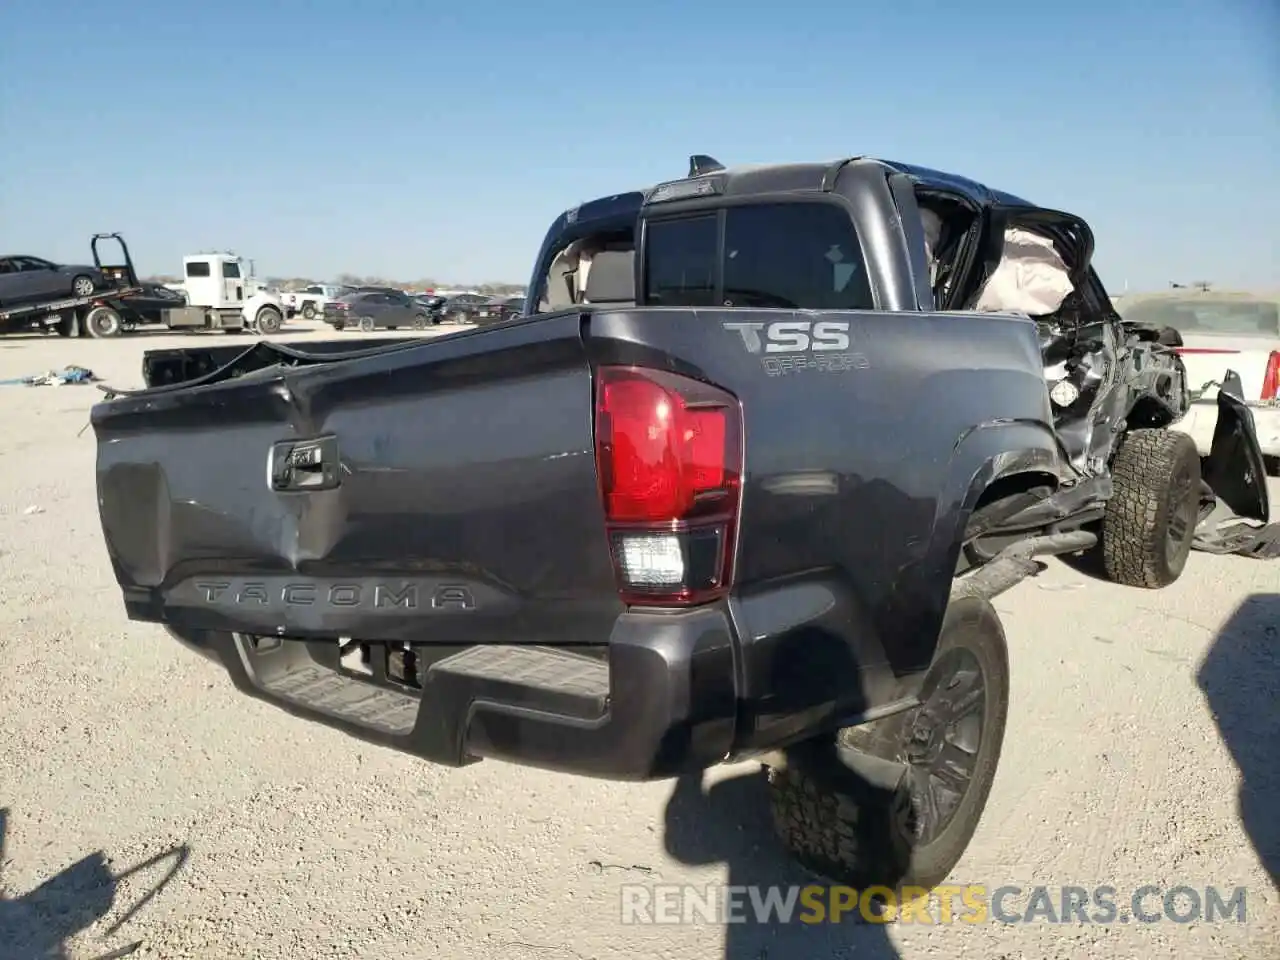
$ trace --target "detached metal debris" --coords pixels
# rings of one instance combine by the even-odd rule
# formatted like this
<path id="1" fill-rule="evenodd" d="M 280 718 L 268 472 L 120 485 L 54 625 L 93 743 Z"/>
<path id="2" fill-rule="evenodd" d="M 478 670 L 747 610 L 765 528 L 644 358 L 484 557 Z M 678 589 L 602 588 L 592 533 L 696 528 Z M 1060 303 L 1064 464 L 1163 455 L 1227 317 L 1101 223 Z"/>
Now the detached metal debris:
<path id="1" fill-rule="evenodd" d="M 16 378 L 0 381 L 4 385 L 44 386 L 75 385 L 96 382 L 101 379 L 88 368 L 73 365 L 57 370 L 52 370 L 45 373 L 23 378 Z"/>

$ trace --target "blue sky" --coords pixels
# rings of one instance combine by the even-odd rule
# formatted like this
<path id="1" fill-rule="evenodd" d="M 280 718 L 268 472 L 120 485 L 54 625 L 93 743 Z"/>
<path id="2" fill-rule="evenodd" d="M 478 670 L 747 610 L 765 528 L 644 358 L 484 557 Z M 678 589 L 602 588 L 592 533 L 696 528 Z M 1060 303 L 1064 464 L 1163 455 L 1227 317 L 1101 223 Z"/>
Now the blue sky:
<path id="1" fill-rule="evenodd" d="M 174 273 L 184 252 L 229 248 L 254 258 L 262 275 L 329 277 L 344 272 L 459 282 L 525 281 L 545 229 L 560 211 L 587 198 L 683 175 L 690 152 L 709 153 L 726 162 L 819 159 L 865 153 L 952 170 L 1089 218 L 1099 236 L 1098 268 L 1111 289 L 1160 287 L 1170 280 L 1210 280 L 1222 285 L 1277 286 L 1280 154 L 1280 6 L 1273 0 L 1083 0 L 1065 4 L 976 0 L 965 3 L 736 2 L 600 4 L 467 2 L 322 0 L 196 4 L 127 0 L 110 8 L 66 0 L 26 0 L 0 10 L 0 249 L 81 261 L 92 231 L 122 230 L 146 273 Z"/>

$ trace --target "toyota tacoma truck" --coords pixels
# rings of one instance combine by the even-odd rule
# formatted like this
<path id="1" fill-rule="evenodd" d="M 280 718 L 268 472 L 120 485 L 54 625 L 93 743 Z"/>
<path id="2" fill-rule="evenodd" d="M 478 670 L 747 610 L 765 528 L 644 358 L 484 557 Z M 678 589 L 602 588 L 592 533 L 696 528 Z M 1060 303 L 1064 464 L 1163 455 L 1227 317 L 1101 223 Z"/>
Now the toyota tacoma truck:
<path id="1" fill-rule="evenodd" d="M 1123 323 L 1092 267 L 1093 234 L 1082 220 L 935 170 L 865 158 L 732 169 L 698 155 L 685 178 L 579 205 L 553 222 L 538 256 L 522 318 L 426 340 L 170 351 L 144 359 L 146 389 L 113 392 L 93 409 L 101 525 L 129 618 L 154 623 L 225 670 L 239 690 L 292 714 L 448 767 L 492 759 L 617 780 L 667 779 L 745 757 L 761 759 L 781 838 L 800 863 L 841 882 L 936 885 L 956 864 L 979 822 L 1001 751 L 1011 684 L 1004 634 L 991 598 L 1040 570 L 1039 556 L 1079 553 L 1120 584 L 1157 589 L 1177 579 L 1205 526 L 1265 524 L 1270 510 L 1250 413 L 1225 375 L 1213 448 L 1204 464 L 1187 436 L 1169 429 L 1190 402 L 1183 365 L 1155 330 Z"/>

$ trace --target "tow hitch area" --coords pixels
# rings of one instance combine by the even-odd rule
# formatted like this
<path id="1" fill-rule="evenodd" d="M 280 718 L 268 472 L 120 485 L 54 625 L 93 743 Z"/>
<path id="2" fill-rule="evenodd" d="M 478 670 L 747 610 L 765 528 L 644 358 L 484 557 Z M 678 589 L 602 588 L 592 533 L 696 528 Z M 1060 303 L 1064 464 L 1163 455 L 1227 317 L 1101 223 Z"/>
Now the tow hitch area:
<path id="1" fill-rule="evenodd" d="M 1200 513 L 1193 544 L 1195 550 L 1217 554 L 1233 554 L 1261 559 L 1280 558 L 1280 524 L 1270 523 L 1265 464 L 1252 414 L 1244 400 L 1241 380 L 1236 372 L 1228 370 L 1217 392 L 1217 420 L 1210 452 L 1203 465 Z"/>

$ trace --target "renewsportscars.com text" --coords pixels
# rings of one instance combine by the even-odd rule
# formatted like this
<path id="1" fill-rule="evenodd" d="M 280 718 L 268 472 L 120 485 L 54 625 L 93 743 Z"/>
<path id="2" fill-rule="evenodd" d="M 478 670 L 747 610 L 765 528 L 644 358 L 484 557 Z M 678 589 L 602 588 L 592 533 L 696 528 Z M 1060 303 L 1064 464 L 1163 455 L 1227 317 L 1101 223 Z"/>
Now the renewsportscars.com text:
<path id="1" fill-rule="evenodd" d="M 942 885 L 933 889 L 870 887 L 861 890 L 850 887 L 814 885 L 805 886 L 635 885 L 621 887 L 621 922 L 625 924 L 692 924 L 696 923 L 813 924 L 848 922 L 939 924 L 959 923 L 1068 924 L 1246 922 L 1246 888 L 1232 888 L 1146 885 L 1125 891 L 1112 886 L 1031 886 Z"/>

